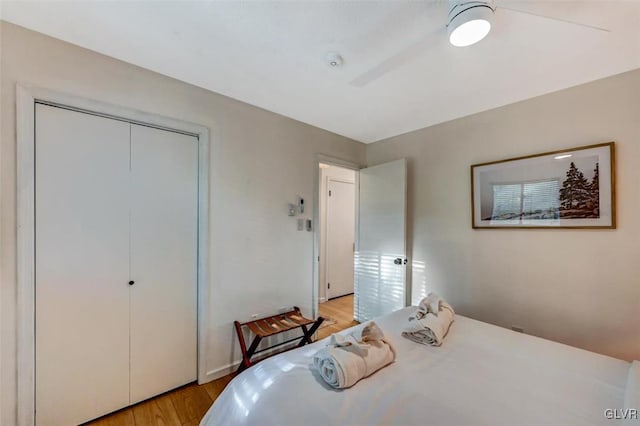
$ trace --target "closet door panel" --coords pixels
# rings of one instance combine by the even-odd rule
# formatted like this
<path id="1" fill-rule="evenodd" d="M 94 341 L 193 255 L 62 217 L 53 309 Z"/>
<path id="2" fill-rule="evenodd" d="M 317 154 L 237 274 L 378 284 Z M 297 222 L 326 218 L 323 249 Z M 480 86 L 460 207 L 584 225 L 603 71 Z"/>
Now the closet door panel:
<path id="1" fill-rule="evenodd" d="M 35 263 L 36 409 L 36 424 L 41 425 L 65 425 L 78 424 L 120 408 L 129 404 L 129 288 L 128 284 L 129 240 L 128 182 L 129 178 L 129 124 L 122 122 L 64 109 L 37 104 L 36 109 L 35 191 L 36 243 Z"/>
<path id="2" fill-rule="evenodd" d="M 131 278 L 135 283 L 131 287 L 131 402 L 135 403 L 168 390 L 196 380 L 197 374 L 197 185 L 198 141 L 195 137 L 132 124 L 131 139 Z"/>

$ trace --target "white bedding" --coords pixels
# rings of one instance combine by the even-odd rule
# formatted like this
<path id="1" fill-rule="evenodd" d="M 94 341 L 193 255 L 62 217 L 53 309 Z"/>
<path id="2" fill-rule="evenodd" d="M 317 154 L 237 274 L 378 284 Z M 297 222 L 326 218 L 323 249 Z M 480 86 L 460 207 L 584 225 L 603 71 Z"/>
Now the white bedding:
<path id="1" fill-rule="evenodd" d="M 345 390 L 332 390 L 313 370 L 312 355 L 327 343 L 322 341 L 272 357 L 243 372 L 232 381 L 215 402 L 200 425 L 367 425 L 371 424 L 424 425 L 572 425 L 612 424 L 605 416 L 605 409 L 623 409 L 630 363 L 546 340 L 518 333 L 458 315 L 441 347 L 422 346 L 400 336 L 402 328 L 415 308 L 407 308 L 375 320 L 387 336 L 392 339 L 397 351 L 397 361 Z"/>

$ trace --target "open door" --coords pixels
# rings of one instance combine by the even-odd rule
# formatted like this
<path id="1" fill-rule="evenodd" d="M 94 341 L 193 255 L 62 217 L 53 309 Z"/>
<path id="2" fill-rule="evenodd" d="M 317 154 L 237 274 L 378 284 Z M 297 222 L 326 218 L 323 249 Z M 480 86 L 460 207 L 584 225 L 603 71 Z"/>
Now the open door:
<path id="1" fill-rule="evenodd" d="M 402 159 L 359 170 L 359 205 L 356 250 L 354 259 L 355 277 L 355 307 L 354 316 L 357 321 L 363 322 L 405 307 L 407 295 L 406 284 L 406 160 Z"/>

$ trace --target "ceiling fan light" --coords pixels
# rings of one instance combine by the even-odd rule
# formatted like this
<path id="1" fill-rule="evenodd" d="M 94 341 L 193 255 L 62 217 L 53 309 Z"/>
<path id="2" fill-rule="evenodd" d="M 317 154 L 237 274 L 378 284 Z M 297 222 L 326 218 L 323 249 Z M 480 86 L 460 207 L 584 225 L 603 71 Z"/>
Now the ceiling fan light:
<path id="1" fill-rule="evenodd" d="M 449 36 L 449 40 L 452 45 L 458 47 L 462 47 L 469 46 L 478 42 L 487 36 L 491 28 L 490 22 L 483 20 L 474 20 L 465 22 L 450 32 Z"/>
<path id="2" fill-rule="evenodd" d="M 465 9 L 459 9 L 465 6 L 456 6 L 450 13 L 452 17 L 447 25 L 449 38 L 450 43 L 454 46 L 459 47 L 469 46 L 478 42 L 487 36 L 491 29 L 491 19 L 493 15 L 493 9 L 485 4 L 481 4 L 472 6 Z M 468 5 L 473 2 L 465 4 Z"/>

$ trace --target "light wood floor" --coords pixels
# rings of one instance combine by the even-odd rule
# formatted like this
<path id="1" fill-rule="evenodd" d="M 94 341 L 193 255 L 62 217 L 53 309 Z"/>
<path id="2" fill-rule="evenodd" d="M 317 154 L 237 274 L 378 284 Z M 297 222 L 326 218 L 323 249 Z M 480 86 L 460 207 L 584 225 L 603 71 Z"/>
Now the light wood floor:
<path id="1" fill-rule="evenodd" d="M 94 426 L 145 426 L 149 425 L 166 426 L 197 426 L 202 418 L 213 402 L 233 377 L 232 374 L 203 385 L 190 384 L 101 418 L 88 424 Z"/>
<path id="2" fill-rule="evenodd" d="M 336 321 L 336 323 L 322 328 L 318 332 L 318 339 L 324 338 L 332 334 L 358 324 L 358 322 L 354 321 L 354 296 L 351 294 L 319 304 L 319 315 L 325 318 L 330 318 Z"/>
<path id="3" fill-rule="evenodd" d="M 233 377 L 233 375 L 229 375 L 203 385 L 191 384 L 119 411 L 87 424 L 93 426 L 197 426 L 202 418 L 213 402 L 220 394 Z M 357 324 L 353 319 L 353 294 L 325 302 L 319 305 L 319 315 L 328 318 L 332 318 L 337 323 L 321 328 L 318 332 L 319 339 Z"/>

